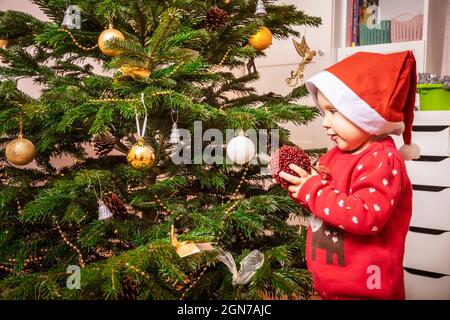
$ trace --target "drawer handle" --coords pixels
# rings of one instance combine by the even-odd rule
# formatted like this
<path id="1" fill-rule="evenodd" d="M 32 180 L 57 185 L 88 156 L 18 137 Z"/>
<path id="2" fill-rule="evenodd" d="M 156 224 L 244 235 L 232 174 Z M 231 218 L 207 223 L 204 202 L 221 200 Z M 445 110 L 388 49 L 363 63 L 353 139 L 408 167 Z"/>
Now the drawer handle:
<path id="1" fill-rule="evenodd" d="M 421 155 L 420 158 L 411 160 L 414 161 L 424 161 L 435 162 L 439 162 L 449 158 L 448 156 L 425 156 Z"/>
<path id="2" fill-rule="evenodd" d="M 418 191 L 438 192 L 442 191 L 442 190 L 450 188 L 450 187 L 438 186 L 421 185 L 417 185 L 413 184 L 412 186 L 413 190 Z"/>
<path id="3" fill-rule="evenodd" d="M 435 235 L 440 235 L 448 231 L 445 230 L 433 229 L 418 227 L 410 226 L 409 229 L 412 232 L 428 234 Z"/>
<path id="4" fill-rule="evenodd" d="M 448 275 L 444 274 L 438 273 L 426 271 L 404 267 L 404 270 L 412 274 L 427 277 L 434 278 L 436 279 L 441 278 Z"/>
<path id="5" fill-rule="evenodd" d="M 414 125 L 416 126 L 412 126 L 412 131 L 419 132 L 437 132 L 442 131 L 448 128 L 450 126 L 444 125 L 436 126 L 432 125 L 428 125 L 422 126 Z"/>

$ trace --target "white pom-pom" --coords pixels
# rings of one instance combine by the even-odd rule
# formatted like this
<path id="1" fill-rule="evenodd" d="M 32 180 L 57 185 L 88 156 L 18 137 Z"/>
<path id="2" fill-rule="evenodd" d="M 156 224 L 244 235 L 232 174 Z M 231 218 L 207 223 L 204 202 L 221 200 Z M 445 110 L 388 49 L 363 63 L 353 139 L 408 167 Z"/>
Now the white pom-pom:
<path id="1" fill-rule="evenodd" d="M 412 143 L 408 145 L 406 144 L 401 147 L 400 147 L 399 151 L 405 161 L 407 160 L 418 159 L 420 156 L 420 147 L 416 144 Z"/>

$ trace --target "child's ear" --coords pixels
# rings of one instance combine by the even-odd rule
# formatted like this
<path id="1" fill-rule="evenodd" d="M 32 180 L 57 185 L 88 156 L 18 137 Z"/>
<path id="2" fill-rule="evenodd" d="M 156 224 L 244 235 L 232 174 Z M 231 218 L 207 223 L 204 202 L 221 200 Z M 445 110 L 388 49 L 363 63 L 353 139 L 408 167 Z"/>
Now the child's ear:
<path id="1" fill-rule="evenodd" d="M 318 88 L 316 94 L 316 99 L 319 100 L 319 96 L 323 97 L 323 94 L 322 93 Z"/>

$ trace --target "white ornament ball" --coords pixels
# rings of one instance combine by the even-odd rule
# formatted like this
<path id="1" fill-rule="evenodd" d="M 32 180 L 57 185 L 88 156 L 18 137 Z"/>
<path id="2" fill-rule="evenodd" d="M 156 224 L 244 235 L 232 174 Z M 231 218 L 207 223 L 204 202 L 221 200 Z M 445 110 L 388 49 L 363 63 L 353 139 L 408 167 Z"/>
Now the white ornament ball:
<path id="1" fill-rule="evenodd" d="M 226 152 L 228 157 L 235 163 L 239 164 L 243 164 L 248 162 L 252 159 L 255 154 L 255 147 L 252 141 L 248 138 L 244 136 L 238 136 L 231 139 L 228 143 Z"/>

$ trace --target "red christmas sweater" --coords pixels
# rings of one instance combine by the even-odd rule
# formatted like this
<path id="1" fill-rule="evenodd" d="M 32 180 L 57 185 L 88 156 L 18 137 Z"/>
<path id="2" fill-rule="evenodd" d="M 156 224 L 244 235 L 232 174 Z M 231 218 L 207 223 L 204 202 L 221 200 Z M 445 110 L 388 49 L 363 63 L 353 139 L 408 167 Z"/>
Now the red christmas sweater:
<path id="1" fill-rule="evenodd" d="M 318 165 L 327 167 L 330 173 L 326 181 L 319 175 L 308 179 L 301 188 L 296 201 L 309 208 L 313 216 L 308 230 L 306 246 L 306 256 L 308 268 L 312 274 L 316 291 L 325 299 L 404 299 L 403 262 L 405 238 L 409 227 L 412 209 L 412 187 L 405 168 L 404 162 L 391 137 L 386 137 L 373 143 L 359 154 L 348 154 L 335 147 L 318 160 Z"/>

